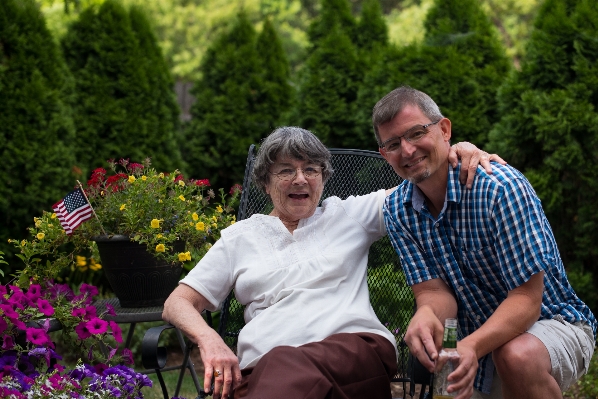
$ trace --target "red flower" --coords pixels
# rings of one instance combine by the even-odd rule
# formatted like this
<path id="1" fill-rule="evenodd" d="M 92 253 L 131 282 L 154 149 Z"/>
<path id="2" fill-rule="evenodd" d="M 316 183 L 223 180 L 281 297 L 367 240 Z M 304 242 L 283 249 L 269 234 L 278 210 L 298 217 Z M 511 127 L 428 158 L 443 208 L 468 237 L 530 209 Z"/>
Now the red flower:
<path id="1" fill-rule="evenodd" d="M 128 166 L 129 170 L 133 173 L 141 172 L 144 167 L 142 164 L 138 163 L 130 163 Z"/>
<path id="2" fill-rule="evenodd" d="M 240 184 L 236 184 L 232 186 L 229 192 L 230 195 L 233 195 L 237 193 L 241 193 L 242 191 L 242 186 Z"/>
<path id="3" fill-rule="evenodd" d="M 195 185 L 202 187 L 206 186 L 204 187 L 210 186 L 210 183 L 208 179 L 200 179 L 195 181 Z"/>
<path id="4" fill-rule="evenodd" d="M 184 176 L 181 174 L 179 175 L 175 178 L 174 182 L 177 182 L 181 180 L 184 180 Z"/>
<path id="5" fill-rule="evenodd" d="M 106 181 L 106 187 L 111 189 L 114 193 L 114 191 L 120 191 L 118 190 L 123 187 L 121 183 L 126 179 L 128 179 L 128 175 L 124 173 L 117 173 L 117 174 L 110 176 Z"/>

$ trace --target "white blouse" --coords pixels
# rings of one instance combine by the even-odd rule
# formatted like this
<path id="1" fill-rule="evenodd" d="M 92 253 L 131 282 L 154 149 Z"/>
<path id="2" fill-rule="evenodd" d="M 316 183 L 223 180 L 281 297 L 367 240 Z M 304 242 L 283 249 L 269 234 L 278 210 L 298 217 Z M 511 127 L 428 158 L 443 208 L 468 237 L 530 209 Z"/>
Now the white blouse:
<path id="1" fill-rule="evenodd" d="M 396 347 L 395 338 L 377 318 L 370 304 L 367 283 L 367 261 L 369 248 L 372 243 L 386 234 L 382 212 L 385 190 L 381 190 L 368 195 L 341 200 L 337 197 L 327 198 L 311 217 L 302 220 L 292 235 L 277 217 L 256 214 L 223 230 L 220 239 L 181 282 L 193 288 L 205 297 L 215 311 L 233 288 L 238 301 L 245 306 L 245 325 L 240 334 L 237 348 L 241 368 L 254 366 L 261 357 L 274 347 L 284 345 L 297 346 L 322 340 L 333 334 L 344 332 L 369 332 L 384 336 Z"/>

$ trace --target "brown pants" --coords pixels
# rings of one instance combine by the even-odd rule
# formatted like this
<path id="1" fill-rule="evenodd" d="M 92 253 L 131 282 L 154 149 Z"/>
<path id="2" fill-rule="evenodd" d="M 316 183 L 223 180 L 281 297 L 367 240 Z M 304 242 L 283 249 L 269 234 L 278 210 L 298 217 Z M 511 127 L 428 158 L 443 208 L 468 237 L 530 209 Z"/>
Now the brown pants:
<path id="1" fill-rule="evenodd" d="M 370 333 L 339 333 L 331 336 L 322 341 L 306 344 L 299 347 L 283 346 L 274 348 L 260 359 L 256 366 L 242 370 L 242 383 L 234 390 L 234 399 L 256 399 L 360 399 L 387 399 L 391 398 L 390 381 L 397 371 L 395 350 L 392 344 L 385 338 L 379 335 Z"/>

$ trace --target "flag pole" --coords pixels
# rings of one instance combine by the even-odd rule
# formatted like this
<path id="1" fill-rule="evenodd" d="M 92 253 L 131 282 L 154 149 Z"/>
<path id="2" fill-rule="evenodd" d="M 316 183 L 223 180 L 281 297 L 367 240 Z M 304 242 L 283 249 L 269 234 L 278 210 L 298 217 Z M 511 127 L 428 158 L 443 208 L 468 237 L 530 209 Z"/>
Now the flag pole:
<path id="1" fill-rule="evenodd" d="M 95 211 L 91 205 L 91 204 L 80 181 L 78 179 L 77 182 L 79 184 L 79 188 L 80 188 L 92 211 L 94 215 L 98 221 L 100 225 L 100 227 L 104 235 L 107 235 L 100 220 Z"/>

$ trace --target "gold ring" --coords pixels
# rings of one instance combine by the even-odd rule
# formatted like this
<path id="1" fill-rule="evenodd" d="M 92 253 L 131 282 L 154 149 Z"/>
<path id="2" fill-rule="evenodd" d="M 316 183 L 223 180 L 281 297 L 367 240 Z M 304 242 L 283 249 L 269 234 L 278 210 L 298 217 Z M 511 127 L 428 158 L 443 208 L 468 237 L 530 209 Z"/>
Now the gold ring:
<path id="1" fill-rule="evenodd" d="M 218 377 L 222 374 L 220 370 L 215 370 L 214 372 L 214 376 L 217 377 Z"/>

